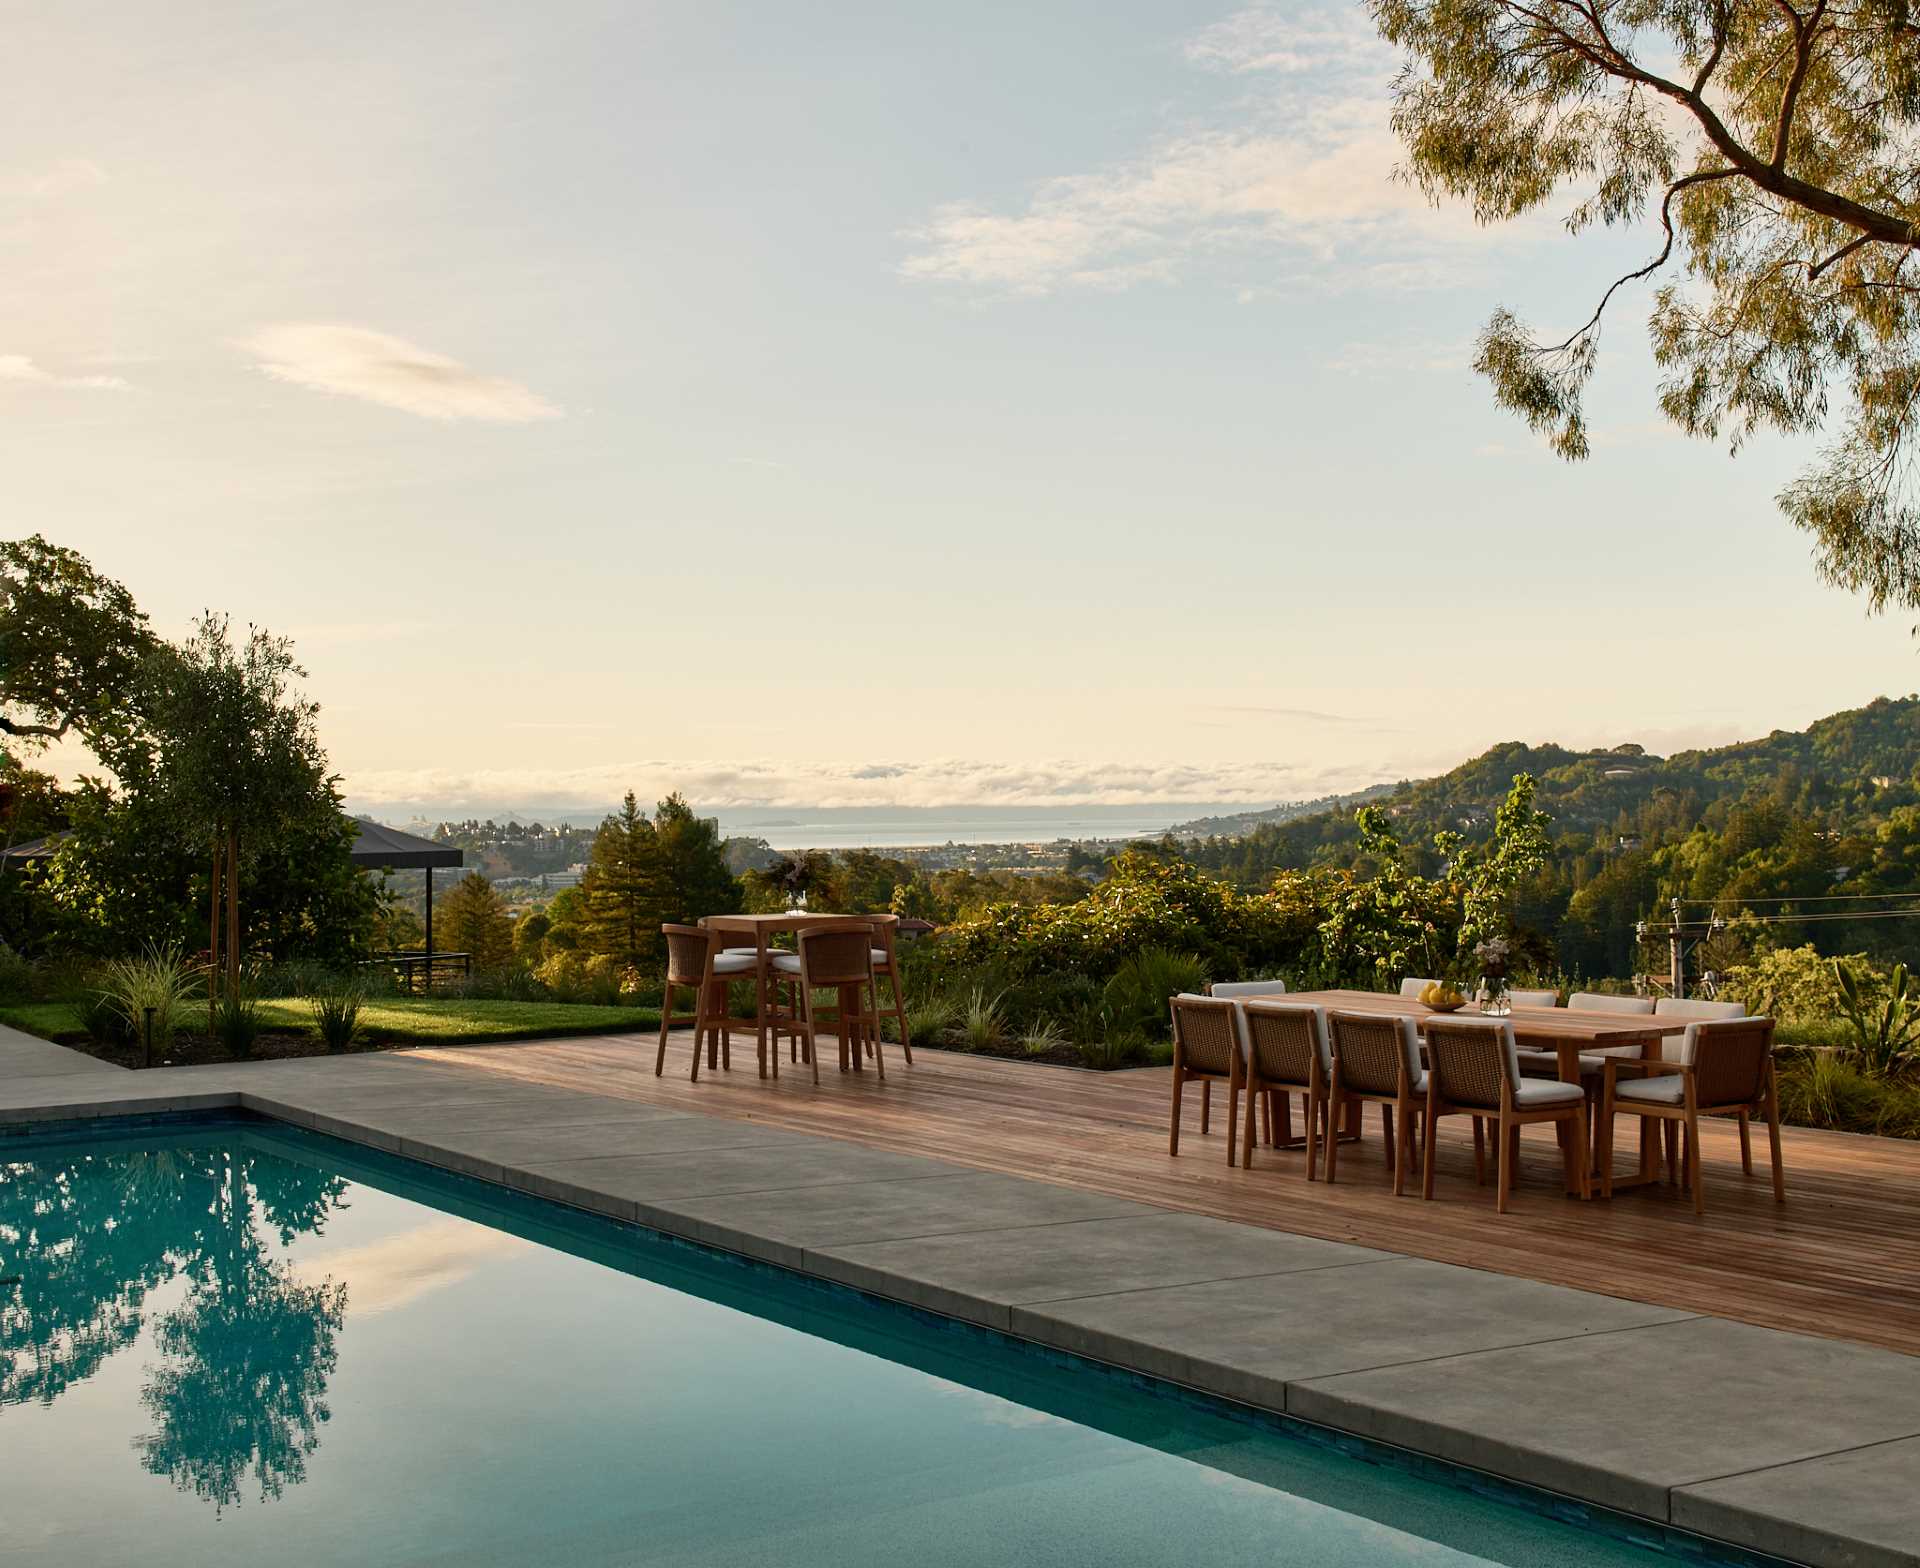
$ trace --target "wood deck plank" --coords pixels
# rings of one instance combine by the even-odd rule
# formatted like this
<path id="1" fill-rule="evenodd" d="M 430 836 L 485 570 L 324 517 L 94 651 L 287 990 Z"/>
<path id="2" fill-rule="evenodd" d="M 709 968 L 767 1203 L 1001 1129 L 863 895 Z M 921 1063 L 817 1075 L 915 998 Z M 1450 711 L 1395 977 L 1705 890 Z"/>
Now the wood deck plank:
<path id="1" fill-rule="evenodd" d="M 1475 1187 L 1466 1123 L 1443 1124 L 1434 1202 L 1391 1197 L 1377 1114 L 1369 1113 L 1363 1142 L 1342 1148 L 1338 1185 L 1305 1181 L 1303 1154 L 1260 1148 L 1252 1172 L 1225 1166 L 1225 1094 L 1217 1094 L 1212 1135 L 1198 1135 L 1198 1094 L 1190 1094 L 1180 1157 L 1166 1155 L 1167 1070 L 1143 1069 L 1105 1074 L 920 1048 L 911 1069 L 888 1047 L 889 1078 L 829 1071 L 819 1087 L 789 1068 L 778 1082 L 755 1077 L 753 1045 L 735 1040 L 734 1071 L 686 1078 L 690 1038 L 670 1042 L 667 1076 L 653 1077 L 654 1042 L 635 1035 L 413 1051 L 409 1059 L 814 1133 L 1297 1233 L 1332 1239 L 1920 1355 L 1920 1144 L 1790 1127 L 1783 1134 L 1789 1202 L 1776 1206 L 1767 1180 L 1764 1129 L 1755 1129 L 1756 1178 L 1741 1175 L 1735 1124 L 1716 1120 L 1702 1130 L 1708 1214 L 1698 1219 L 1676 1189 L 1654 1186 L 1583 1204 L 1559 1195 L 1560 1163 L 1551 1128 L 1528 1130 L 1512 1214 L 1495 1215 L 1493 1187 Z"/>

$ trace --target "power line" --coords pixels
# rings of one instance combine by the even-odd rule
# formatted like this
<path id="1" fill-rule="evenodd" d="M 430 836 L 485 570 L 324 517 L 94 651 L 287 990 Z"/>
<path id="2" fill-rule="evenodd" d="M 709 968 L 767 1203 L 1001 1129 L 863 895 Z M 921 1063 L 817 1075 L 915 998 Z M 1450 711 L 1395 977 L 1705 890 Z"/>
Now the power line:
<path id="1" fill-rule="evenodd" d="M 1920 899 L 1920 892 L 1903 893 L 1879 893 L 1812 895 L 1786 895 L 1755 897 L 1740 895 L 1722 895 L 1712 898 L 1674 900 L 1683 905 L 1697 905 L 1714 906 L 1724 903 L 1757 904 L 1772 903 L 1809 903 L 1871 899 Z"/>

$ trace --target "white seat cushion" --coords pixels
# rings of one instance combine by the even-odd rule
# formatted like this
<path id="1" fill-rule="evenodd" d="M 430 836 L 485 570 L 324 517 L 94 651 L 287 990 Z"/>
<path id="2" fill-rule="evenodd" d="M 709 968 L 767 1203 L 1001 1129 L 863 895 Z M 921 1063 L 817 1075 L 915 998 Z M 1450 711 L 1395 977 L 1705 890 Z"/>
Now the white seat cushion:
<path id="1" fill-rule="evenodd" d="M 884 949 L 874 948 L 870 950 L 872 963 L 877 966 L 884 966 L 888 960 L 888 954 Z"/>
<path id="2" fill-rule="evenodd" d="M 1522 1072 L 1538 1076 L 1543 1073 L 1548 1076 L 1557 1077 L 1559 1072 L 1559 1053 L 1552 1051 L 1524 1049 L 1517 1051 L 1517 1059 Z M 1583 1053 L 1580 1057 L 1580 1070 L 1584 1074 L 1601 1072 L 1599 1059 Z"/>
<path id="3" fill-rule="evenodd" d="M 1554 1080 L 1529 1078 L 1522 1081 L 1513 1091 L 1513 1102 L 1517 1108 L 1535 1109 L 1553 1105 L 1574 1103 L 1583 1100 L 1585 1092 L 1581 1085 Z"/>
<path id="4" fill-rule="evenodd" d="M 1638 1015 L 1652 1015 L 1655 1010 L 1654 999 L 1644 997 L 1598 993 L 1576 992 L 1569 996 L 1568 1007 L 1573 1010 L 1602 1011 Z"/>
<path id="5" fill-rule="evenodd" d="M 1510 990 L 1509 997 L 1510 1005 L 1517 1007 L 1544 1008 L 1554 1008 L 1558 1006 L 1558 992 L 1551 990 L 1516 990 Z"/>
<path id="6" fill-rule="evenodd" d="M 1617 1084 L 1616 1099 L 1676 1105 L 1684 1102 L 1684 1077 L 1678 1074 L 1665 1074 L 1651 1078 L 1624 1080 Z"/>
<path id="7" fill-rule="evenodd" d="M 770 962 L 773 969 L 783 974 L 798 975 L 802 972 L 799 956 L 794 953 L 780 951 L 772 954 Z"/>
<path id="8" fill-rule="evenodd" d="M 1654 1007 L 1655 1016 L 1707 1020 L 1721 1020 L 1745 1017 L 1745 1008 L 1741 1003 L 1711 1001 L 1694 999 L 1659 998 Z"/>
<path id="9" fill-rule="evenodd" d="M 1256 996 L 1281 996 L 1287 993 L 1286 983 L 1279 979 L 1218 983 L 1210 985 L 1208 994 L 1216 998 L 1241 999 Z"/>
<path id="10" fill-rule="evenodd" d="M 714 956 L 712 970 L 715 976 L 726 976 L 755 973 L 758 967 L 757 956 L 751 953 L 723 952 Z"/>

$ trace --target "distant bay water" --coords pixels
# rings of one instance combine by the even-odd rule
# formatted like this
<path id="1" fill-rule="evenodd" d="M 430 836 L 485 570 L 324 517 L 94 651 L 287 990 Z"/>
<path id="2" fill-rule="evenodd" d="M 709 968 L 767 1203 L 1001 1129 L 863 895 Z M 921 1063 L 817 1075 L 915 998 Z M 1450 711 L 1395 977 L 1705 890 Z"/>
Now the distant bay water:
<path id="1" fill-rule="evenodd" d="M 912 846 L 1129 838 L 1158 835 L 1171 827 L 1204 816 L 1251 809 L 1247 806 L 1182 802 L 1128 806 L 818 808 L 813 810 L 719 809 L 704 814 L 715 816 L 726 835 L 765 839 L 778 849 L 894 848 Z"/>
<path id="2" fill-rule="evenodd" d="M 1247 803 L 1164 802 L 1131 805 L 788 808 L 695 806 L 701 815 L 716 818 L 724 835 L 763 839 L 780 850 L 870 848 L 1114 839 L 1155 836 L 1176 825 L 1204 817 L 1253 810 Z M 465 819 L 594 825 L 607 813 L 571 807 L 541 807 L 523 804 L 450 808 L 425 802 L 393 802 L 362 806 L 348 805 L 399 827 Z"/>

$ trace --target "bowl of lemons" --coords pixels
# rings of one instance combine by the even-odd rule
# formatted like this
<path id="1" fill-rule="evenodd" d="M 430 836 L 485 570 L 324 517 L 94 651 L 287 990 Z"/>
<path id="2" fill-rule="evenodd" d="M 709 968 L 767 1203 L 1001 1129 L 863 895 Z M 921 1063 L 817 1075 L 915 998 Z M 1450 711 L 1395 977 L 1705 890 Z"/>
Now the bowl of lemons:
<path id="1" fill-rule="evenodd" d="M 1450 982 L 1435 981 L 1422 988 L 1418 1001 L 1435 1012 L 1452 1012 L 1462 1007 L 1466 1001 L 1464 993 Z"/>

